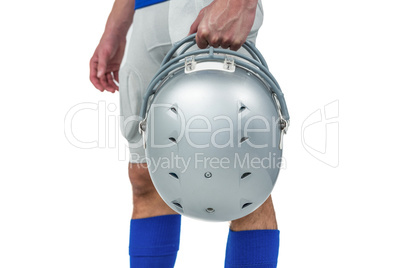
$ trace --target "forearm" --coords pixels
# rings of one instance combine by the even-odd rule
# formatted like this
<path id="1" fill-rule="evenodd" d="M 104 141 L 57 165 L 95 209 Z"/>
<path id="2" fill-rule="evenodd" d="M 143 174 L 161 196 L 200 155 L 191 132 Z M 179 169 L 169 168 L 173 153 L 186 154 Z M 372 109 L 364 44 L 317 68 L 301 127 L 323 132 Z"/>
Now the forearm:
<path id="1" fill-rule="evenodd" d="M 224 24 L 228 21 L 232 21 L 242 19 L 250 18 L 253 22 L 258 3 L 258 0 L 215 0 L 216 4 L 213 8 L 217 10 L 211 11 L 214 13 L 214 17 L 210 19 L 210 23 L 219 22 L 220 25 Z M 238 22 L 243 24 L 243 21 Z"/>
<path id="2" fill-rule="evenodd" d="M 230 15 L 231 17 L 235 16 L 239 16 L 240 13 L 247 12 L 255 12 L 256 9 L 258 4 L 258 0 L 214 0 L 214 2 L 218 2 L 216 6 L 218 8 L 223 12 L 227 12 L 230 13 L 225 15 Z"/>
<path id="3" fill-rule="evenodd" d="M 108 18 L 105 29 L 105 34 L 110 34 L 117 35 L 125 37 L 132 22 L 134 13 L 135 0 L 115 0 L 112 10 Z"/>
<path id="4" fill-rule="evenodd" d="M 228 5 L 232 5 L 236 7 L 239 7 L 243 9 L 256 9 L 258 4 L 258 0 L 226 0 Z"/>

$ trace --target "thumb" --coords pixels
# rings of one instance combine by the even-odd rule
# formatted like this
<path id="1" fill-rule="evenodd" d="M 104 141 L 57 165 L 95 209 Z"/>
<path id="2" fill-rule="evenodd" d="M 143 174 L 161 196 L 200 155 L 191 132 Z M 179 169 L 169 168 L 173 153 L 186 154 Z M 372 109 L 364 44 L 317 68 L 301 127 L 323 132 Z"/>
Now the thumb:
<path id="1" fill-rule="evenodd" d="M 98 66 L 97 77 L 99 78 L 103 76 L 106 72 L 107 64 L 107 56 L 104 52 L 100 51 L 99 54 L 98 62 Z"/>

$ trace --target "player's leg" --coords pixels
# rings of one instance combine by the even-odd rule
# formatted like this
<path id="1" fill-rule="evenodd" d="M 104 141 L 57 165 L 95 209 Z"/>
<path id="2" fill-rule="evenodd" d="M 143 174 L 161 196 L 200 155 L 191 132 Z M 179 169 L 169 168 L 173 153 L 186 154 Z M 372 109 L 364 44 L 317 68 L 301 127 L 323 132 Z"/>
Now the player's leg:
<path id="1" fill-rule="evenodd" d="M 156 268 L 169 268 L 174 267 L 179 245 L 180 235 L 181 216 L 175 212 L 162 200 L 154 187 L 145 164 L 141 163 L 129 163 L 129 176 L 133 191 L 133 212 L 130 231 L 130 259 L 131 267 L 141 268 L 145 267 Z"/>
<path id="2" fill-rule="evenodd" d="M 263 230 L 268 229 L 277 230 L 277 224 L 275 212 L 272 200 L 271 194 L 269 197 L 260 207 L 250 214 L 242 218 L 232 221 L 229 228 L 233 231 L 256 230 Z"/>
<path id="3" fill-rule="evenodd" d="M 239 267 L 262 268 L 273 268 L 277 267 L 277 263 L 279 247 L 279 231 L 277 228 L 276 218 L 271 196 L 259 207 L 259 208 L 250 214 L 244 217 L 231 222 L 227 243 L 226 254 L 225 268 Z"/>
<path id="4" fill-rule="evenodd" d="M 122 134 L 128 141 L 130 145 L 130 161 L 128 169 L 133 192 L 133 211 L 130 228 L 130 259 L 131 267 L 141 268 L 145 267 L 170 268 L 174 265 L 179 246 L 181 217 L 168 207 L 159 196 L 150 178 L 145 161 L 145 154 L 141 137 L 138 131 L 139 115 L 142 102 L 142 98 L 148 84 L 158 69 L 166 50 L 170 49 L 171 43 L 167 28 L 168 8 L 169 2 L 165 2 L 137 10 L 136 9 L 131 35 L 129 39 L 124 60 L 120 73 L 120 91 L 121 127 Z"/>
<path id="5" fill-rule="evenodd" d="M 153 217 L 163 215 L 178 214 L 174 211 L 165 203 L 157 192 L 151 180 L 147 167 L 145 163 L 133 163 L 129 162 L 129 176 L 132 187 L 133 197 L 133 210 L 132 219 L 137 219 Z"/>
<path id="6" fill-rule="evenodd" d="M 226 252 L 225 268 L 239 267 L 260 268 L 275 268 L 277 265 L 279 246 L 279 231 L 277 228 L 277 223 L 271 195 L 258 209 L 252 213 L 244 217 L 231 222 L 228 238 Z M 257 9 L 256 20 L 257 24 L 262 23 L 263 16 L 261 2 Z M 248 38 L 251 42 L 256 42 L 257 32 L 251 32 Z M 246 53 L 241 48 L 240 53 Z"/>

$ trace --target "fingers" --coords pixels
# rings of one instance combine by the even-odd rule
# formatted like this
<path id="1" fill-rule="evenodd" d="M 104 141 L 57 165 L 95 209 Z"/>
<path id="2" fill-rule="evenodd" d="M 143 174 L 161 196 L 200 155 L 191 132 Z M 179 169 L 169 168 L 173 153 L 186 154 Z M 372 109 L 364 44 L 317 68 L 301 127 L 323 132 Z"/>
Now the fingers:
<path id="1" fill-rule="evenodd" d="M 108 58 L 106 54 L 105 56 L 101 49 L 101 51 L 99 53 L 97 69 L 97 77 L 100 78 L 104 76 L 106 72 L 107 64 L 107 60 Z"/>
<path id="2" fill-rule="evenodd" d="M 96 88 L 102 92 L 104 91 L 104 88 L 101 83 L 98 77 L 97 76 L 97 69 L 98 61 L 97 63 L 97 58 L 95 55 L 91 58 L 90 63 L 90 80 L 91 82 L 95 87 Z"/>
<path id="3" fill-rule="evenodd" d="M 216 32 L 214 33 L 211 31 L 206 27 L 202 25 L 199 25 L 196 36 L 196 42 L 199 48 L 204 49 L 208 47 L 208 45 L 213 46 L 211 47 L 217 48 L 222 45 L 222 38 L 220 33 Z M 230 40 L 229 43 L 230 45 Z"/>
<path id="4" fill-rule="evenodd" d="M 110 92 L 115 93 L 116 90 L 118 90 L 118 86 L 115 83 L 113 77 L 111 73 L 107 73 L 106 78 L 108 86 L 106 89 L 106 90 Z"/>
<path id="5" fill-rule="evenodd" d="M 216 48 L 220 46 L 221 42 L 221 38 L 219 34 L 216 34 L 212 35 L 210 30 L 208 26 L 206 26 L 204 19 L 205 9 L 202 9 L 196 19 L 193 23 L 190 28 L 189 35 L 195 33 L 196 33 L 196 42 L 198 47 L 202 49 L 204 49 L 208 47 L 208 45 L 212 46 Z"/>
<path id="6" fill-rule="evenodd" d="M 119 77 L 118 76 L 118 71 L 114 71 L 112 76 L 112 72 L 106 72 L 106 70 L 107 62 L 103 60 L 102 62 L 101 58 L 103 57 L 98 57 L 97 53 L 91 58 L 90 63 L 90 80 L 93 85 L 99 90 L 102 92 L 106 90 L 107 91 L 114 93 L 118 88 L 117 83 L 116 85 L 115 80 L 118 81 Z"/>
<path id="7" fill-rule="evenodd" d="M 114 80 L 118 82 L 119 84 L 119 71 L 114 71 L 113 74 Z"/>
<path id="8" fill-rule="evenodd" d="M 245 41 L 244 33 L 237 33 L 235 30 L 231 29 L 227 31 L 218 31 L 211 29 L 208 25 L 204 20 L 204 10 L 202 10 L 196 19 L 193 23 L 190 28 L 189 35 L 195 33 L 196 33 L 196 37 L 195 37 L 198 48 L 204 49 L 208 47 L 208 45 L 216 48 L 221 47 L 225 49 L 229 48 L 232 50 L 236 51 L 241 48 Z"/>
<path id="9" fill-rule="evenodd" d="M 201 10 L 195 21 L 193 23 L 190 28 L 189 35 L 196 33 L 196 42 L 198 47 L 202 49 L 207 48 L 208 44 L 209 44 L 207 40 L 208 35 L 207 32 L 209 32 L 205 30 L 205 28 L 200 26 L 200 22 L 203 20 L 204 14 L 204 10 L 205 9 Z"/>
<path id="10" fill-rule="evenodd" d="M 203 49 L 209 46 L 215 47 L 229 48 L 236 51 L 243 45 L 253 25 L 255 17 L 258 0 L 239 1 L 235 1 L 229 4 L 228 1 L 220 1 L 216 0 L 209 5 L 203 8 L 191 26 L 189 33 L 196 33 L 196 42 L 199 48 Z"/>
<path id="11" fill-rule="evenodd" d="M 229 48 L 232 42 L 231 41 L 229 38 L 223 38 L 223 39 L 220 45 L 221 45 L 221 47 L 225 49 Z"/>
<path id="12" fill-rule="evenodd" d="M 210 37 L 209 36 L 209 40 L 208 38 L 207 41 L 209 44 L 211 46 L 215 48 L 219 48 L 217 47 L 221 46 L 222 41 L 221 41 L 222 39 L 220 35 L 214 35 Z"/>
<path id="13" fill-rule="evenodd" d="M 231 41 L 230 48 L 229 46 L 230 50 L 236 51 L 240 49 L 245 42 L 245 39 L 244 41 L 240 40 L 236 40 L 232 42 Z"/>
<path id="14" fill-rule="evenodd" d="M 211 46 L 215 48 L 221 47 L 225 49 L 231 48 L 230 49 L 235 51 L 239 50 L 244 43 L 245 43 L 245 39 L 235 39 L 234 37 L 224 37 L 218 33 L 216 33 L 213 35 L 210 31 L 203 29 L 198 28 L 198 30 L 196 36 L 196 42 L 199 48 L 204 49 L 208 47 L 208 45 Z M 237 37 L 241 38 L 241 36 Z"/>
<path id="15" fill-rule="evenodd" d="M 196 37 L 196 42 L 199 48 L 203 49 L 207 48 L 209 43 L 208 40 L 208 33 L 205 31 L 199 29 L 197 32 Z"/>
<path id="16" fill-rule="evenodd" d="M 93 85 L 99 90 L 102 92 L 106 90 L 113 93 L 117 90 L 118 92 L 118 87 L 115 82 L 112 73 L 107 73 L 103 75 L 100 78 L 96 76 L 97 72 L 96 64 L 91 63 L 90 70 L 90 80 Z M 117 73 L 119 72 L 114 72 Z M 117 76 L 118 78 L 118 73 Z"/>
<path id="17" fill-rule="evenodd" d="M 102 91 L 105 90 L 110 92 L 113 93 L 117 90 L 118 90 L 118 87 L 114 81 L 112 74 L 109 72 L 107 73 L 106 73 L 99 78 L 99 80 L 103 89 Z"/>
<path id="18" fill-rule="evenodd" d="M 113 80 L 113 78 L 110 72 L 107 72 L 107 67 L 109 58 L 110 58 L 108 54 L 104 53 L 102 49 L 99 53 L 99 56 L 97 68 L 97 75 L 104 90 L 114 93 L 117 87 Z"/>

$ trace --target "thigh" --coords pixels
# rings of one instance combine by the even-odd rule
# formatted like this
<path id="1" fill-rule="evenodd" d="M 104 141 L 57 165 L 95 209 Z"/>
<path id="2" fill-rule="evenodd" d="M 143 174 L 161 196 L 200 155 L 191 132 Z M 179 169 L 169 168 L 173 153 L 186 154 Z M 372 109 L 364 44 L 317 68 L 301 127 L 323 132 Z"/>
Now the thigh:
<path id="1" fill-rule="evenodd" d="M 168 9 L 169 1 L 161 3 L 137 10 L 135 14 L 130 35 L 129 35 L 122 66 L 119 73 L 120 79 L 120 127 L 122 134 L 128 141 L 130 148 L 130 162 L 137 163 L 145 162 L 145 152 L 142 143 L 142 137 L 138 130 L 138 125 L 140 120 L 139 116 L 144 94 L 148 85 L 159 68 L 160 64 L 167 52 L 171 48 L 171 43 L 167 25 L 168 19 Z"/>

